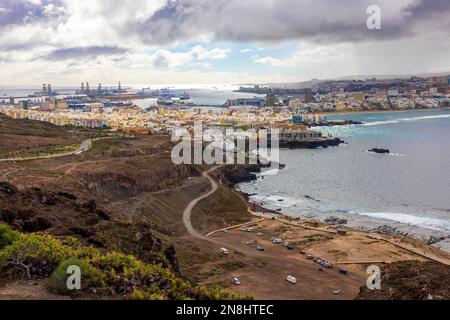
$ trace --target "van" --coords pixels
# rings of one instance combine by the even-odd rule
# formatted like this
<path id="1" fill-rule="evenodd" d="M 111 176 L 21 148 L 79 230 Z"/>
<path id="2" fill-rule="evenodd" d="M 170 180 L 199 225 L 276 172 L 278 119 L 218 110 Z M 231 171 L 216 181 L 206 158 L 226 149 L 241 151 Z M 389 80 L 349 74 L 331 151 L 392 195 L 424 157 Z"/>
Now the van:
<path id="1" fill-rule="evenodd" d="M 296 284 L 297 281 L 296 278 L 290 275 L 289 274 L 286 278 L 286 282 L 287 281 L 292 284 Z"/>

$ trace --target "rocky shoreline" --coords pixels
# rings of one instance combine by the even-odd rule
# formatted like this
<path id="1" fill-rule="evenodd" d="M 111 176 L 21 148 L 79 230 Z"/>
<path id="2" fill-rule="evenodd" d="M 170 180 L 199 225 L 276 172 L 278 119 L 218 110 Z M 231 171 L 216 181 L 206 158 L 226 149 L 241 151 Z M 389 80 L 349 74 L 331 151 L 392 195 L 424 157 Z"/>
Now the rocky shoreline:
<path id="1" fill-rule="evenodd" d="M 327 122 L 322 124 L 311 124 L 310 127 L 331 127 L 336 126 L 355 125 L 360 125 L 365 123 L 360 121 L 346 120 L 331 120 Z"/>
<path id="2" fill-rule="evenodd" d="M 281 148 L 296 149 L 313 149 L 322 148 L 335 147 L 345 143 L 342 139 L 336 137 L 334 138 L 322 139 L 318 140 L 302 141 L 280 141 L 279 145 Z"/>
<path id="3" fill-rule="evenodd" d="M 223 171 L 223 177 L 228 185 L 245 198 L 248 204 L 254 211 L 277 216 L 283 216 L 289 219 L 294 217 L 280 208 L 278 209 L 271 209 L 266 207 L 262 204 L 251 202 L 250 197 L 254 194 L 249 194 L 237 189 L 236 186 L 241 183 L 255 181 L 258 179 L 257 173 L 261 172 L 263 168 L 269 168 L 270 164 L 265 165 L 261 164 L 257 164 L 253 165 L 245 165 L 239 166 Z M 434 236 L 432 235 L 428 237 L 424 236 L 417 236 L 400 228 L 385 224 L 379 225 L 369 223 L 363 226 L 358 223 L 352 223 L 346 219 L 340 218 L 332 215 L 327 217 L 321 222 L 327 225 L 344 226 L 357 229 L 361 231 L 373 231 L 392 236 L 411 238 L 425 244 L 434 246 L 446 252 L 450 252 L 445 246 L 439 246 L 438 243 L 442 241 L 446 241 L 448 237 L 438 235 Z M 280 165 L 280 168 L 284 168 L 286 165 Z"/>
<path id="4" fill-rule="evenodd" d="M 224 170 L 223 175 L 228 185 L 233 187 L 240 183 L 254 181 L 258 179 L 256 173 L 260 173 L 263 168 L 269 168 L 273 165 L 277 165 L 276 163 L 271 163 L 265 164 L 259 163 L 257 164 L 250 164 L 235 166 L 235 167 Z M 278 168 L 282 169 L 286 166 L 278 163 Z"/>

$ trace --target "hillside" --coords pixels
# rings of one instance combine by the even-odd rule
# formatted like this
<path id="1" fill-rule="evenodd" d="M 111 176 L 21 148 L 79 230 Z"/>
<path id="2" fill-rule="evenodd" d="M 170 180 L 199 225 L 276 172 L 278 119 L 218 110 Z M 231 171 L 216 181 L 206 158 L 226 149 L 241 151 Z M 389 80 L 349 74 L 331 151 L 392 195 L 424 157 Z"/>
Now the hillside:
<path id="1" fill-rule="evenodd" d="M 426 300 L 430 299 L 437 300 L 445 300 L 450 299 L 450 268 L 442 264 L 429 261 L 425 262 L 413 261 L 403 261 L 401 262 L 393 263 L 386 266 L 382 269 L 382 286 L 381 290 L 370 291 L 366 287 L 362 287 L 357 299 L 362 300 Z"/>
<path id="2" fill-rule="evenodd" d="M 24 278 L 29 280 L 36 279 L 43 280 L 42 296 L 47 298 L 48 292 L 62 296 L 98 298 L 112 297 L 117 298 L 150 299 L 154 300 L 185 299 L 239 299 L 238 295 L 215 287 L 193 286 L 190 282 L 181 279 L 174 275 L 172 271 L 158 264 L 143 263 L 131 255 L 127 255 L 112 251 L 106 253 L 92 247 L 82 246 L 76 238 L 65 238 L 61 240 L 45 234 L 22 234 L 14 231 L 4 225 L 0 225 L 0 293 L 2 284 Z M 68 289 L 66 283 L 69 276 L 66 270 L 74 264 L 81 269 L 81 289 L 75 291 Z M 20 286 L 16 286 L 17 294 L 24 294 L 17 290 Z"/>
<path id="3" fill-rule="evenodd" d="M 13 135 L 27 135 L 41 137 L 54 137 L 61 138 L 70 136 L 70 132 L 66 128 L 58 126 L 48 123 L 44 122 L 25 119 L 13 119 L 1 113 L 0 114 L 0 134 Z"/>
<path id="4" fill-rule="evenodd" d="M 145 136 L 137 138 L 118 137 L 95 142 L 92 149 L 83 154 L 60 158 L 20 162 L 0 162 L 0 273 L 0 293 L 11 298 L 21 298 L 28 287 L 29 278 L 41 289 L 42 293 L 33 289 L 33 298 L 40 299 L 56 296 L 60 297 L 61 291 L 55 290 L 52 278 L 62 280 L 58 274 L 67 263 L 75 259 L 95 276 L 89 286 L 77 297 L 95 299 L 101 298 L 172 299 L 187 298 L 191 299 L 228 298 L 233 299 L 239 296 L 214 288 L 199 287 L 189 279 L 180 274 L 177 249 L 173 246 L 173 235 L 175 230 L 159 221 L 152 215 L 142 215 L 137 208 L 150 194 L 177 188 L 189 177 L 195 177 L 199 174 L 194 166 L 175 166 L 170 159 L 170 138 L 163 136 Z M 91 132 L 57 127 L 39 122 L 2 118 L 3 130 L 1 136 L 10 138 L 2 141 L 14 150 L 25 150 L 31 142 L 54 141 L 72 144 L 71 134 L 82 136 Z M 24 265 L 14 265 L 14 257 L 21 252 L 25 250 Z M 174 208 L 164 211 L 168 219 L 176 219 L 178 212 Z M 120 280 L 111 279 L 112 274 L 120 275 Z M 157 205 L 155 215 L 164 209 Z M 49 252 L 58 252 L 56 257 Z"/>
<path id="5" fill-rule="evenodd" d="M 77 145 L 92 133 L 88 130 L 77 128 L 67 128 L 53 125 L 49 123 L 24 119 L 13 119 L 5 115 L 0 113 L 0 158 L 9 158 L 24 155 L 34 155 L 41 153 L 51 152 L 56 149 Z"/>

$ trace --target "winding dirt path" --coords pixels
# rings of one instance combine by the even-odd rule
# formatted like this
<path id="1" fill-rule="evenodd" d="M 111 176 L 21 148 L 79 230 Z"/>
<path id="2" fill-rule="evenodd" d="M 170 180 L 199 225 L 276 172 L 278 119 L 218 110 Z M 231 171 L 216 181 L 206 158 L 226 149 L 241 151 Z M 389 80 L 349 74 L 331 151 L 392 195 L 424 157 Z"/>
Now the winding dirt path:
<path id="1" fill-rule="evenodd" d="M 206 177 L 209 181 L 211 185 L 211 190 L 204 194 L 194 199 L 188 204 L 183 213 L 183 222 L 185 227 L 191 236 L 196 237 L 194 238 L 205 240 L 211 242 L 217 242 L 200 233 L 193 228 L 192 223 L 191 217 L 193 208 L 197 205 L 197 203 L 206 198 L 210 196 L 216 192 L 218 188 L 218 183 L 214 179 L 209 176 L 209 173 L 223 166 L 217 166 L 202 173 L 203 177 Z"/>

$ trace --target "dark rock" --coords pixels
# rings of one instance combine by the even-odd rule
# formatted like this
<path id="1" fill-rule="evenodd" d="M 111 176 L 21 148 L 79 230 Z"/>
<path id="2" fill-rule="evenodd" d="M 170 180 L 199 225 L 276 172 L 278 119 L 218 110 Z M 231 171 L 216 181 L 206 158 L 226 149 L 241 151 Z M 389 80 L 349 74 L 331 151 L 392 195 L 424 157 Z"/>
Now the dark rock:
<path id="1" fill-rule="evenodd" d="M 28 232 L 35 232 L 42 231 L 48 229 L 52 227 L 52 225 L 49 220 L 43 217 L 37 217 L 30 220 L 24 221 L 22 228 L 23 231 Z"/>
<path id="2" fill-rule="evenodd" d="M 111 220 L 110 213 L 103 209 L 98 209 L 98 207 L 95 211 L 95 212 L 101 219 L 106 220 Z"/>
<path id="3" fill-rule="evenodd" d="M 99 217 L 97 216 L 91 216 L 93 217 L 88 217 L 86 220 L 86 224 L 90 226 L 92 226 L 97 225 L 100 221 Z"/>
<path id="4" fill-rule="evenodd" d="M 427 245 L 431 245 L 445 240 L 448 238 L 445 236 L 430 236 L 428 240 L 426 242 Z"/>
<path id="5" fill-rule="evenodd" d="M 13 220 L 25 220 L 35 215 L 35 212 L 31 209 L 16 209 L 6 208 L 4 209 L 0 209 L 0 219 L 8 223 L 12 223 Z"/>
<path id="6" fill-rule="evenodd" d="M 91 230 L 85 228 L 79 227 L 73 227 L 69 229 L 69 230 L 73 232 L 77 235 L 79 235 L 86 238 L 91 236 L 94 235 L 94 232 Z"/>
<path id="7" fill-rule="evenodd" d="M 89 212 L 95 212 L 97 208 L 97 206 L 95 200 L 88 200 L 88 201 L 82 204 L 81 207 L 85 209 Z"/>
<path id="8" fill-rule="evenodd" d="M 154 251 L 158 250 L 162 248 L 162 245 L 159 239 L 155 237 L 151 232 L 144 234 L 140 240 L 140 243 L 143 249 L 145 250 L 149 250 Z"/>
<path id="9" fill-rule="evenodd" d="M 384 233 L 393 234 L 398 235 L 402 233 L 396 228 L 388 225 L 383 225 L 378 227 L 375 229 Z"/>
<path id="10" fill-rule="evenodd" d="M 41 204 L 48 205 L 56 205 L 57 202 L 56 198 L 50 195 L 39 195 L 39 201 Z"/>
<path id="11" fill-rule="evenodd" d="M 320 124 L 311 124 L 310 127 L 326 127 L 335 126 L 354 125 L 358 125 L 363 124 L 363 122 L 351 120 L 329 120 L 328 122 Z"/>
<path id="12" fill-rule="evenodd" d="M 342 225 L 347 224 L 348 221 L 345 219 L 338 218 L 334 216 L 330 216 L 323 221 L 326 223 L 333 224 L 337 224 Z"/>
<path id="13" fill-rule="evenodd" d="M 241 167 L 237 169 L 230 172 L 225 173 L 225 177 L 230 183 L 235 184 L 241 183 L 244 182 L 257 180 L 257 176 L 253 173 L 252 173 L 244 167 Z"/>
<path id="14" fill-rule="evenodd" d="M 104 248 L 105 248 L 105 246 L 103 242 L 99 239 L 95 237 L 91 237 L 88 239 L 88 243 L 93 245 L 97 247 Z"/>
<path id="15" fill-rule="evenodd" d="M 0 192 L 5 193 L 9 195 L 13 195 L 13 194 L 17 193 L 18 189 L 13 185 L 7 182 L 0 182 Z"/>
<path id="16" fill-rule="evenodd" d="M 58 195 L 71 200 L 76 200 L 77 198 L 78 197 L 70 193 L 66 192 L 59 192 Z"/>
<path id="17" fill-rule="evenodd" d="M 165 256 L 170 264 L 172 269 L 175 273 L 179 275 L 180 273 L 179 267 L 178 265 L 178 261 L 176 257 L 176 251 L 174 246 L 168 246 L 164 251 Z"/>
<path id="18" fill-rule="evenodd" d="M 319 140 L 303 141 L 280 141 L 279 146 L 281 147 L 279 148 L 300 149 L 309 149 L 326 148 L 331 147 L 338 146 L 341 144 L 345 143 L 344 141 L 339 138 L 332 138 L 328 139 Z"/>
<path id="19" fill-rule="evenodd" d="M 390 150 L 389 149 L 377 148 L 373 148 L 368 151 L 371 152 L 381 154 L 389 154 L 390 152 Z"/>
<path id="20" fill-rule="evenodd" d="M 262 168 L 269 168 L 273 166 L 275 167 L 277 166 L 282 169 L 286 166 L 285 165 L 273 162 L 265 163 L 266 164 L 260 163 L 254 164 L 243 164 L 228 170 L 224 172 L 224 177 L 231 185 L 235 185 L 243 182 L 254 181 L 258 179 L 255 173 L 260 173 Z"/>

